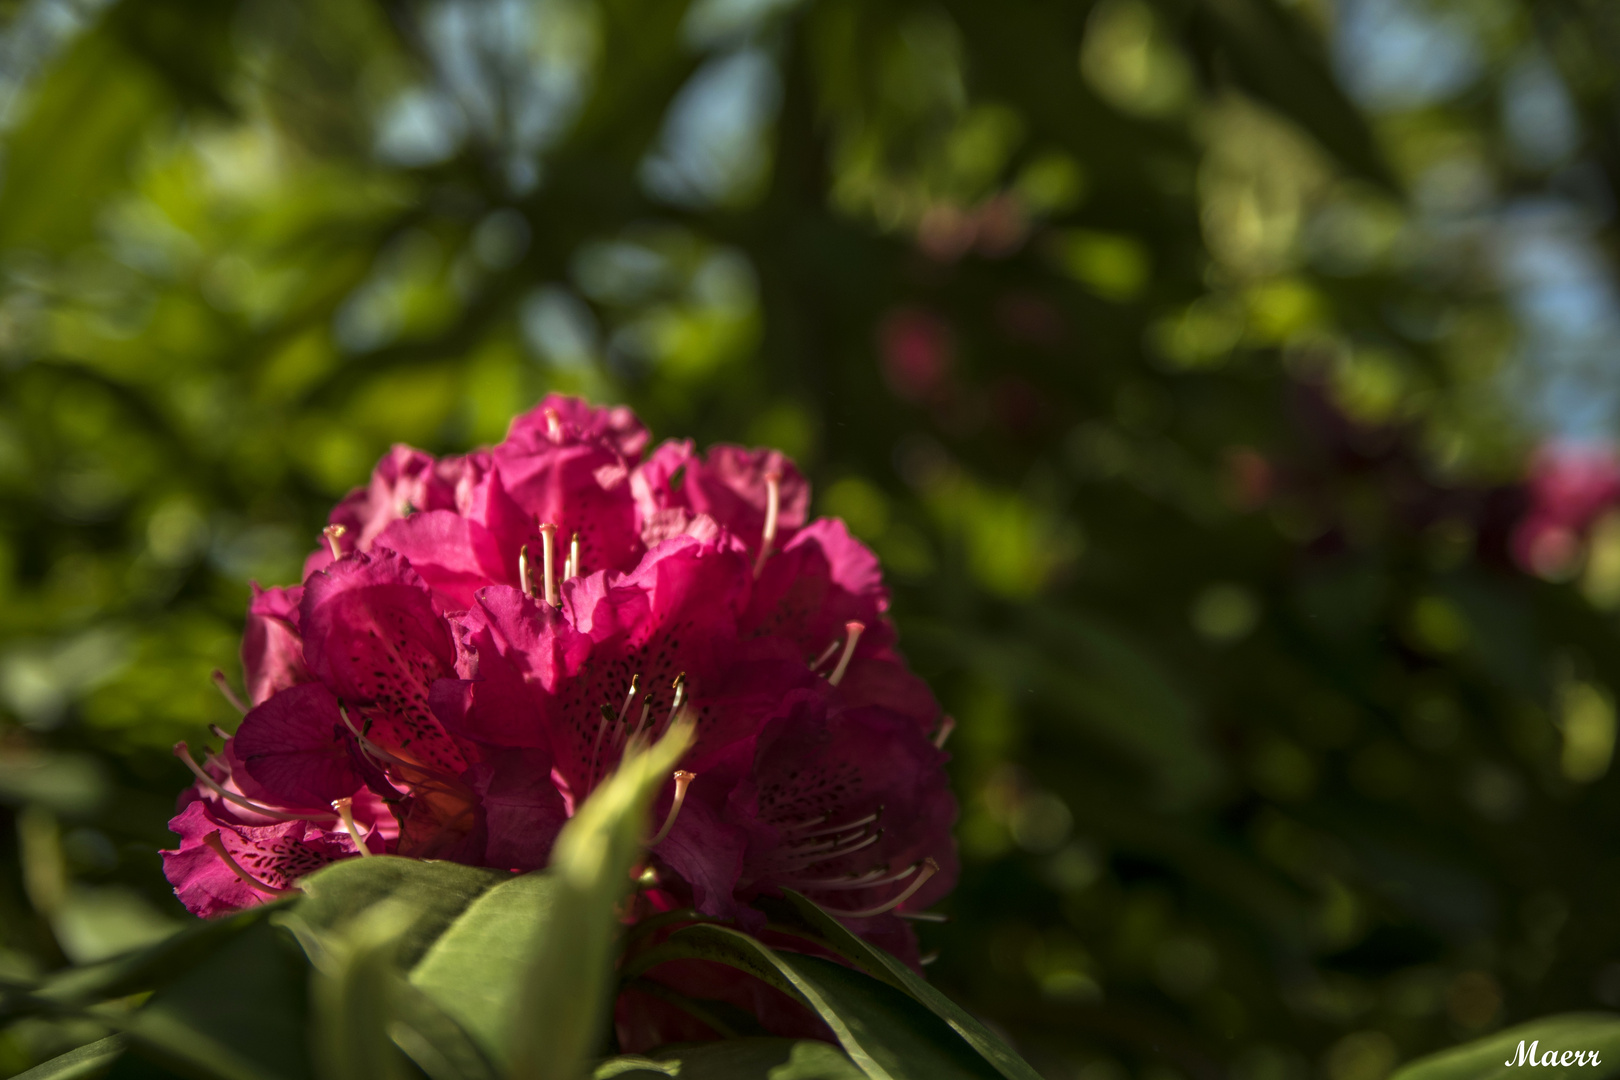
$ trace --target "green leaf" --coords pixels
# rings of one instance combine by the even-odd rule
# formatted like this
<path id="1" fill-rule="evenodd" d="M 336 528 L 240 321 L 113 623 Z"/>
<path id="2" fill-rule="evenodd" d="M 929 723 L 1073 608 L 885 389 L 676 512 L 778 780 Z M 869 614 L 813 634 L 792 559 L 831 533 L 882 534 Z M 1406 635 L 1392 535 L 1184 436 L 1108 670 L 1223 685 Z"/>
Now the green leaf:
<path id="1" fill-rule="evenodd" d="M 1537 1063 L 1519 1060 L 1521 1045 L 1526 1056 L 1533 1051 L 1537 1058 L 1549 1053 L 1559 1056 L 1566 1051 L 1596 1052 L 1599 1056 L 1597 1065 L 1538 1065 L 1537 1080 L 1554 1080 L 1563 1076 L 1599 1080 L 1620 1073 L 1620 1016 L 1603 1013 L 1567 1013 L 1529 1022 L 1469 1043 L 1416 1060 L 1398 1070 L 1390 1080 L 1487 1080 L 1517 1076 L 1517 1070 Z"/>
<path id="2" fill-rule="evenodd" d="M 866 1076 L 876 1080 L 957 1080 L 970 1077 L 989 1080 L 999 1074 L 943 1020 L 890 984 L 817 957 L 775 951 L 746 934 L 718 926 L 702 925 L 678 930 L 667 941 L 637 959 L 627 974 L 635 975 L 673 959 L 702 959 L 722 963 L 754 976 L 804 1002 L 826 1022 L 845 1051 Z"/>
<path id="3" fill-rule="evenodd" d="M 307 967 L 294 942 L 267 920 L 259 920 L 177 981 L 159 992 L 131 1021 L 129 1033 L 139 1053 L 184 1074 L 220 1080 L 307 1080 L 311 1075 L 306 1036 Z"/>
<path id="4" fill-rule="evenodd" d="M 340 930 L 320 935 L 313 982 L 311 1018 L 318 1071 L 331 1080 L 405 1080 L 409 1074 L 404 1059 L 389 1033 L 398 986 L 405 981 L 395 959 L 402 938 L 416 920 L 418 913 L 401 901 L 385 900 L 363 911 Z"/>
<path id="5" fill-rule="evenodd" d="M 796 911 L 834 950 L 861 970 L 905 993 L 929 1009 L 951 1027 L 1007 1080 L 1041 1080 L 1040 1075 L 1000 1039 L 964 1009 L 916 974 L 897 958 L 859 938 L 811 900 L 791 890 L 783 890 Z"/>
<path id="6" fill-rule="evenodd" d="M 863 1073 L 842 1051 L 826 1042 L 775 1038 L 751 1038 L 731 1040 L 658 1051 L 654 1056 L 657 1061 L 675 1069 L 681 1080 L 861 1080 Z"/>
<path id="7" fill-rule="evenodd" d="M 550 918 L 540 924 L 512 1027 L 516 1037 L 511 1052 L 513 1080 L 577 1080 L 594 1054 L 608 1010 L 618 924 L 616 909 L 629 889 L 631 870 L 641 854 L 648 830 L 648 806 L 669 777 L 692 739 L 692 723 L 683 714 L 658 743 L 645 751 L 632 743 L 617 771 L 597 788 L 559 834 L 551 861 Z"/>
<path id="8" fill-rule="evenodd" d="M 80 1080 L 98 1075 L 123 1054 L 128 1045 L 128 1036 L 116 1034 L 79 1047 L 16 1075 L 11 1080 Z"/>
<path id="9" fill-rule="evenodd" d="M 388 898 L 416 912 L 416 920 L 401 935 L 398 960 L 406 969 L 415 964 L 442 933 L 479 897 L 499 883 L 513 880 L 510 873 L 447 862 L 415 860 L 390 855 L 339 861 L 300 881 L 305 894 L 290 910 L 305 924 L 316 931 L 337 929 L 359 913 Z"/>
<path id="10" fill-rule="evenodd" d="M 391 1039 L 433 1080 L 498 1080 L 499 1073 L 467 1032 L 429 997 L 408 982 L 402 981 L 395 989 L 395 1016 L 388 1028 Z"/>
<path id="11" fill-rule="evenodd" d="M 556 886 L 551 875 L 536 872 L 501 883 L 477 898 L 439 937 L 410 974 L 410 982 L 459 1024 L 491 1059 L 504 1066 L 515 1019 L 511 1004 L 518 999 L 530 960 L 551 909 Z"/>

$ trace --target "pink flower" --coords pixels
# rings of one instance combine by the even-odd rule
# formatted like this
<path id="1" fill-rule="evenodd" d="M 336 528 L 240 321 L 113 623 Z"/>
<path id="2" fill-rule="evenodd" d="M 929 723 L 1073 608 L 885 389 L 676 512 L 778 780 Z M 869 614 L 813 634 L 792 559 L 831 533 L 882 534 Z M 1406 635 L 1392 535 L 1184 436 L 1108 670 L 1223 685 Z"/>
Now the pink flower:
<path id="1" fill-rule="evenodd" d="M 1550 579 L 1562 578 L 1578 567 L 1587 531 L 1603 512 L 1620 503 L 1620 457 L 1612 446 L 1550 445 L 1539 450 L 1533 459 L 1527 489 L 1530 507 L 1513 532 L 1512 547 L 1516 560 L 1525 570 Z"/>
<path id="2" fill-rule="evenodd" d="M 192 767 L 198 778 L 170 826 L 182 837 L 164 867 L 180 898 L 201 916 L 234 910 L 295 889 L 298 877 L 334 860 L 382 852 L 524 871 L 545 866 L 556 833 L 640 734 L 659 735 L 683 709 L 696 720 L 696 741 L 659 798 L 639 913 L 688 907 L 759 930 L 765 918 L 751 905 L 787 887 L 807 892 L 862 933 L 915 960 L 915 942 L 898 915 L 938 901 L 958 870 L 950 833 L 955 814 L 940 747 L 950 722 L 897 652 L 878 560 L 836 520 L 809 520 L 809 485 L 782 454 L 721 445 L 700 457 L 687 442 L 667 442 L 642 460 L 649 437 L 632 413 L 553 396 L 514 421 L 506 440 L 494 448 L 444 460 L 398 446 L 333 513 L 323 548 L 310 557 L 301 587 L 255 591 L 242 651 L 252 707 L 219 753 Z"/>

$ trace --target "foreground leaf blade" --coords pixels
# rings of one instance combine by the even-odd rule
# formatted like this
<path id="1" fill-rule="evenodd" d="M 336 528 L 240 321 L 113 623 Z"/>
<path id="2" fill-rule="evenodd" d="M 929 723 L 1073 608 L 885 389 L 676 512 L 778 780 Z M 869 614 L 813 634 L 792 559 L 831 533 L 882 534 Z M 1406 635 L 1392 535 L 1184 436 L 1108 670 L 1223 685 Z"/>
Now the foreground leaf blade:
<path id="1" fill-rule="evenodd" d="M 999 1074 L 943 1020 L 888 983 L 820 958 L 773 950 L 745 933 L 717 926 L 701 925 L 682 929 L 638 960 L 633 975 L 673 959 L 702 959 L 722 963 L 752 975 L 804 1002 L 832 1029 L 835 1038 L 864 1075 L 875 1080 L 995 1080 Z"/>
<path id="2" fill-rule="evenodd" d="M 1007 1080 L 1041 1080 L 1040 1075 L 1010 1047 L 958 1004 L 920 977 L 897 958 L 859 938 L 811 900 L 790 890 L 783 890 L 797 913 L 837 952 L 867 974 L 901 990 L 929 1009 L 951 1027 Z"/>
<path id="3" fill-rule="evenodd" d="M 115 1034 L 67 1052 L 15 1076 L 12 1080 L 81 1080 L 98 1075 L 125 1052 L 129 1041 L 126 1035 Z"/>
<path id="4" fill-rule="evenodd" d="M 692 724 L 682 717 L 650 750 L 628 752 L 617 771 L 597 788 L 559 834 L 552 854 L 550 917 L 541 924 L 513 1021 L 512 1080 L 576 1080 L 585 1075 L 607 1015 L 609 986 L 613 975 L 614 937 L 618 930 L 617 907 L 628 891 L 630 871 L 640 855 L 648 827 L 648 808 L 657 791 L 667 782 L 692 738 Z"/>
<path id="5" fill-rule="evenodd" d="M 1533 1046 L 1538 1057 L 1552 1051 L 1559 1059 L 1564 1051 L 1598 1052 L 1598 1064 L 1537 1066 L 1537 1080 L 1556 1080 L 1563 1077 L 1599 1080 L 1620 1074 L 1620 1016 L 1602 1013 L 1570 1013 L 1535 1020 L 1411 1062 L 1393 1074 L 1390 1080 L 1506 1080 L 1531 1063 L 1518 1063 L 1520 1043 L 1528 1054 Z"/>

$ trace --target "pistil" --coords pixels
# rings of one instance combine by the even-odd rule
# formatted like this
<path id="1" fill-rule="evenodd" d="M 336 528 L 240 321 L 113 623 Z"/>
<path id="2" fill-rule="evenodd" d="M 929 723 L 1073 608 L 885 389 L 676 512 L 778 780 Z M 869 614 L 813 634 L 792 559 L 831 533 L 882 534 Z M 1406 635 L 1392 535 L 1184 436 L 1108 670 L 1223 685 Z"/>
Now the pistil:
<path id="1" fill-rule="evenodd" d="M 326 541 L 334 561 L 341 560 L 344 556 L 341 546 L 340 540 L 347 532 L 346 528 L 339 524 L 331 524 L 322 529 L 322 535 Z"/>
<path id="2" fill-rule="evenodd" d="M 647 844 L 648 848 L 655 847 L 671 833 L 682 806 L 689 786 L 696 777 L 696 773 L 680 770 L 674 773 L 675 791 L 670 809 L 662 826 L 658 832 Z"/>
<path id="3" fill-rule="evenodd" d="M 253 888 L 276 898 L 282 898 L 301 895 L 302 891 L 298 889 L 280 889 L 269 885 L 257 879 L 238 863 L 225 848 L 217 830 L 204 837 L 203 843 L 210 848 L 241 881 Z"/>
<path id="4" fill-rule="evenodd" d="M 555 540 L 556 526 L 551 523 L 544 523 L 539 526 L 543 545 L 543 559 L 544 597 L 547 604 L 553 607 L 559 606 L 555 568 Z"/>
<path id="5" fill-rule="evenodd" d="M 780 494 L 781 472 L 773 469 L 767 472 L 764 477 L 767 491 L 766 514 L 761 543 L 754 568 L 754 575 L 758 577 L 773 549 L 776 537 L 780 505 Z"/>
<path id="6" fill-rule="evenodd" d="M 865 625 L 858 621 L 851 621 L 845 624 L 848 636 L 845 642 L 843 651 L 838 663 L 828 679 L 831 685 L 836 686 L 840 684 L 846 673 L 855 651 L 858 642 L 865 629 Z"/>

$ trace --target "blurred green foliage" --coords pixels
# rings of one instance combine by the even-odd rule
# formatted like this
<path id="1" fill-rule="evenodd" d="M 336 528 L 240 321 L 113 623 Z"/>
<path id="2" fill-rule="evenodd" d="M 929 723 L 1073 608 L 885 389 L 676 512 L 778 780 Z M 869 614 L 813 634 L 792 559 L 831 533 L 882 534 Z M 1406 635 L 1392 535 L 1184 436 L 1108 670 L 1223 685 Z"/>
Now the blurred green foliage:
<path id="1" fill-rule="evenodd" d="M 1581 207 L 1593 259 L 1610 251 L 1620 27 L 1604 4 L 1396 0 L 1104 0 L 1078 3 L 876 0 L 354 0 L 18 0 L 0 7 L 0 799 L 0 976 L 25 976 L 160 937 L 184 921 L 155 859 L 173 795 L 189 779 L 167 748 L 236 719 L 208 677 L 233 663 L 249 581 L 290 582 L 330 506 L 396 440 L 446 452 L 492 440 L 547 388 L 631 403 L 659 434 L 776 445 L 799 457 L 817 484 L 818 511 L 842 515 L 886 560 L 905 650 L 952 711 L 965 872 L 946 924 L 921 927 L 936 983 L 993 1023 L 1053 1080 L 1379 1080 L 1402 1060 L 1530 1016 L 1620 1003 L 1614 743 L 1620 535 L 1601 536 L 1564 584 L 1522 574 L 1505 555 L 1524 455 L 1550 423 L 1535 407 L 1536 348 L 1568 313 L 1515 290 L 1513 199 Z M 78 1026 L 24 1020 L 0 1033 L 0 1073 L 95 1037 Z M 1441 89 L 1406 97 L 1342 60 L 1360 33 L 1375 56 L 1420 47 L 1414 71 Z M 1452 35 L 1414 42 L 1401 14 Z"/>

